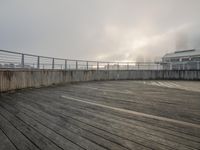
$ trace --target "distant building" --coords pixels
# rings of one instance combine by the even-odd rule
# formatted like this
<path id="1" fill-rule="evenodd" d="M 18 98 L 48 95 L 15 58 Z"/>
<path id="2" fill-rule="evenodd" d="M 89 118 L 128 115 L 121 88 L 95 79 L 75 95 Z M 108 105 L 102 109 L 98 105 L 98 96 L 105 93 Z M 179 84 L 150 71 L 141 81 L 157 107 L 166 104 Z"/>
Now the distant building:
<path id="1" fill-rule="evenodd" d="M 189 49 L 191 50 L 186 50 L 176 51 L 172 53 L 168 53 L 163 56 L 162 61 L 163 69 L 167 69 L 174 70 L 178 69 L 178 70 L 182 69 L 183 70 L 193 70 L 200 69 L 200 50 L 194 49 Z"/>

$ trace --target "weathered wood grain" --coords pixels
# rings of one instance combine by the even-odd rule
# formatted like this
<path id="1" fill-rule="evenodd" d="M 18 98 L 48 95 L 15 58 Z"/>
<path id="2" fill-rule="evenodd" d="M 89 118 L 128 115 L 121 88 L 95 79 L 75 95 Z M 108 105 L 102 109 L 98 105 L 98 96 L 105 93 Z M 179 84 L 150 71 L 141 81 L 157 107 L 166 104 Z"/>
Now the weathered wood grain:
<path id="1" fill-rule="evenodd" d="M 161 150 L 173 149 L 184 150 L 191 150 L 200 149 L 200 92 L 194 89 L 191 82 L 188 84 L 190 88 L 177 86 L 177 84 L 187 86 L 186 82 L 182 83 L 174 81 L 106 81 L 104 82 L 89 82 L 63 85 L 37 89 L 29 89 L 18 91 L 14 93 L 5 93 L 0 96 L 0 149 L 10 150 L 15 149 L 39 149 L 43 150 L 48 149 L 66 149 L 105 150 L 148 150 L 152 149 Z M 137 113 L 128 113 L 130 110 Z M 120 109 L 127 110 L 129 111 L 120 111 Z M 194 87 L 199 87 L 196 83 Z M 71 97 L 75 98 L 75 100 L 69 98 Z M 140 115 L 140 113 L 145 114 L 147 115 Z M 159 117 L 167 119 L 159 119 Z"/>
<path id="2" fill-rule="evenodd" d="M 8 138 L 3 132 L 4 131 L 0 130 L 0 150 L 16 150 L 16 148 L 11 142 Z"/>

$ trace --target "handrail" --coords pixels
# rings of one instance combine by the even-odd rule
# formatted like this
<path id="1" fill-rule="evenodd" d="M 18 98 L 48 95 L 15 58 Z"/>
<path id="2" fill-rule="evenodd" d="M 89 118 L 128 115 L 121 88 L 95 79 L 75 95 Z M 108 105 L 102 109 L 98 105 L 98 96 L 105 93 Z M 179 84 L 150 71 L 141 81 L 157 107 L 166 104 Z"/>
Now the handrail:
<path id="1" fill-rule="evenodd" d="M 127 63 L 125 64 L 130 63 L 137 63 L 135 62 L 137 61 L 101 61 L 89 60 L 75 59 L 69 59 L 54 57 L 45 56 L 32 54 L 17 52 L 10 51 L 8 50 L 4 50 L 0 49 L 0 52 L 12 53 L 13 54 L 18 54 L 22 55 L 23 54 L 28 56 L 39 57 L 37 56 L 45 58 L 51 58 L 51 59 L 53 58 L 59 60 L 64 60 L 73 61 L 77 61 L 82 62 L 80 61 L 84 62 L 89 61 L 87 62 L 92 62 L 107 63 Z M 146 61 L 144 62 L 137 62 L 138 63 L 155 63 L 151 61 Z"/>
<path id="2" fill-rule="evenodd" d="M 72 70 L 169 70 L 173 69 L 180 70 L 200 70 L 200 61 L 181 62 L 169 62 L 147 62 L 125 61 L 127 62 L 121 61 L 104 61 L 84 60 L 68 59 L 45 56 L 42 56 L 11 51 L 5 50 L 0 50 L 0 68 L 16 68 L 37 69 L 51 69 Z"/>

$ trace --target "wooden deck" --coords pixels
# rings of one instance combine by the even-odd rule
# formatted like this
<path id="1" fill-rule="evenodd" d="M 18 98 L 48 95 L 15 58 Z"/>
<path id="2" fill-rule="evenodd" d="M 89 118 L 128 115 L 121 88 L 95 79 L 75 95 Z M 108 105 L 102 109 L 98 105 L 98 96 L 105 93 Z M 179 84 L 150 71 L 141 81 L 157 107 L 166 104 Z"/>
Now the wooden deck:
<path id="1" fill-rule="evenodd" d="M 0 95 L 0 150 L 59 150 L 63 149 L 72 150 L 148 150 L 152 149 L 157 150 L 167 150 L 171 149 L 188 150 L 200 149 L 200 89 L 200 82 L 185 82 L 185 84 L 179 81 L 103 81 L 101 82 L 89 82 L 63 85 L 37 89 L 30 89 L 22 90 L 11 93 L 5 93 Z M 195 85 L 193 89 L 191 85 Z"/>

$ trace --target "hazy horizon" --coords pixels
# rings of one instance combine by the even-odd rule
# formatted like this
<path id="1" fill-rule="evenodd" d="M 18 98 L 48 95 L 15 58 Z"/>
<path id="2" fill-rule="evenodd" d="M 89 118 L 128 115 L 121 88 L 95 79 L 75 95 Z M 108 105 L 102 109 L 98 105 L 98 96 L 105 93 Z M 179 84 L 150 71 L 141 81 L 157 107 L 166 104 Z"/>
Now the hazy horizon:
<path id="1" fill-rule="evenodd" d="M 0 0 L 0 49 L 5 49 L 15 51 L 40 55 L 74 59 L 102 60 L 107 61 L 127 61 L 144 60 L 149 61 L 157 59 L 161 57 L 166 53 L 181 49 L 185 49 L 200 48 L 200 12 L 200 1 L 198 0 L 146 0 L 62 0 L 58 1 L 54 0 L 29 0 L 31 1 L 22 0 L 14 1 Z"/>

